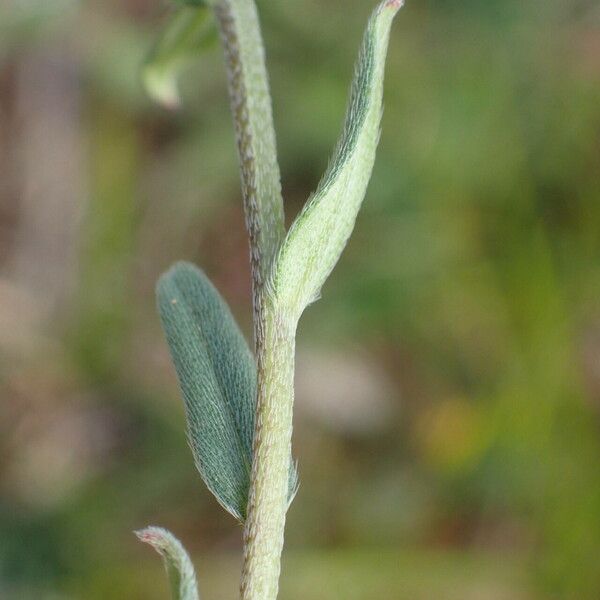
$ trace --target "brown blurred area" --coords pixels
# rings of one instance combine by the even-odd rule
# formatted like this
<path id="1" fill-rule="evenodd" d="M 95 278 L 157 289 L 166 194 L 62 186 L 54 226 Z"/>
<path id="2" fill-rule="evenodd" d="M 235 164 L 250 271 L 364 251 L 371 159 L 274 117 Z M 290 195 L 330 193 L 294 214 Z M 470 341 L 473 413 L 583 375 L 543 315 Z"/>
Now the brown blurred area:
<path id="1" fill-rule="evenodd" d="M 281 599 L 595 600 L 600 597 L 600 138 L 600 10 L 593 0 L 412 0 L 398 15 L 390 46 L 380 153 L 354 236 L 318 302 L 306 312 L 299 329 L 294 453 L 299 462 L 301 489 L 289 513 Z M 183 107 L 174 113 L 151 104 L 140 84 L 140 67 L 172 8 L 161 0 L 4 0 L 0 6 L 0 596 L 3 600 L 124 598 L 149 600 L 169 597 L 159 560 L 130 533 L 150 523 L 170 528 L 193 554 L 204 599 L 235 598 L 240 556 L 240 528 L 214 502 L 195 471 L 186 443 L 176 381 L 154 308 L 154 281 L 176 259 L 192 260 L 204 268 L 228 301 L 246 334 L 250 333 L 250 281 L 237 166 L 220 50 L 216 46 L 187 70 L 182 82 Z M 290 222 L 320 178 L 338 134 L 359 39 L 372 4 L 357 0 L 259 2 L 270 68 L 287 218 Z"/>

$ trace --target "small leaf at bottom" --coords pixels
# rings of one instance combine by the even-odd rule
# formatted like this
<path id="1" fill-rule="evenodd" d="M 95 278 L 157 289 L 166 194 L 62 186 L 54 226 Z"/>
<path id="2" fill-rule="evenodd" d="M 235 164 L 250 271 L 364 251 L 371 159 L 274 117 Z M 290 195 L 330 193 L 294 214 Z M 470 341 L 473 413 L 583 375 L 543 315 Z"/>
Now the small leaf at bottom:
<path id="1" fill-rule="evenodd" d="M 162 556 L 168 576 L 173 600 L 199 600 L 196 578 L 193 565 L 187 553 L 180 542 L 167 530 L 157 527 L 148 527 L 135 533 L 140 540 L 151 545 Z"/>

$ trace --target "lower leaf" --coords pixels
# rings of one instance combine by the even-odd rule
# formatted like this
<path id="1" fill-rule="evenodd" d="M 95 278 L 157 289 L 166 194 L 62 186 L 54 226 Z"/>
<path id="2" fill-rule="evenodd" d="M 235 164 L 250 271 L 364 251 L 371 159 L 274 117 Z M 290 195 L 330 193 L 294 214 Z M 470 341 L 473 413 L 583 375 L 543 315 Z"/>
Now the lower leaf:
<path id="1" fill-rule="evenodd" d="M 168 531 L 162 528 L 152 526 L 135 532 L 140 540 L 151 545 L 162 557 L 168 575 L 171 592 L 173 600 L 200 600 L 194 568 L 189 556 L 180 542 Z"/>

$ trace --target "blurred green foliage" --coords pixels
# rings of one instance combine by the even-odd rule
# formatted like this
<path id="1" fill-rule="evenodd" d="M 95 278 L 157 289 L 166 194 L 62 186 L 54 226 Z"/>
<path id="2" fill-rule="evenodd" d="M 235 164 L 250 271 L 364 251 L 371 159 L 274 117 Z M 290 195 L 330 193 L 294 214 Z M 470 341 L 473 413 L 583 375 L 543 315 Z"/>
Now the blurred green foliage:
<path id="1" fill-rule="evenodd" d="M 593 0 L 537 0 L 410 1 L 398 18 L 391 42 L 380 153 L 357 229 L 334 275 L 300 327 L 299 351 L 371 358 L 388 384 L 388 416 L 374 431 L 335 429 L 298 397 L 295 454 L 300 460 L 301 489 L 288 518 L 289 559 L 284 564 L 282 598 L 439 598 L 467 597 L 597 599 L 600 595 L 600 248 L 600 11 Z M 139 70 L 169 11 L 159 0 L 63 2 L 10 2 L 0 5 L 0 146 L 0 228 L 0 322 L 19 334 L 19 344 L 1 330 L 0 360 L 0 598 L 165 598 L 160 567 L 130 532 L 149 523 L 167 526 L 195 553 L 201 589 L 207 598 L 230 597 L 236 581 L 240 531 L 203 490 L 184 440 L 182 407 L 154 308 L 154 281 L 177 258 L 193 259 L 207 271 L 249 333 L 249 274 L 235 154 L 220 51 L 209 51 L 183 78 L 181 111 L 166 112 L 144 97 Z M 340 128 L 356 48 L 371 5 L 360 0 L 259 2 L 268 54 L 288 220 L 296 213 L 318 181 Z M 12 268 L 27 213 L 18 209 L 37 168 L 25 166 L 21 125 L 40 115 L 27 114 L 27 94 L 45 96 L 45 82 L 24 78 L 31 65 L 68 74 L 77 109 L 73 116 L 83 168 L 73 286 L 49 316 L 33 320 L 17 297 L 43 306 L 46 298 L 19 286 Z M 332 369 L 321 385 L 346 377 L 345 370 Z M 61 139 L 48 139 L 47 153 L 62 153 Z M 43 266 L 63 255 L 41 257 Z M 349 398 L 338 411 L 354 410 Z"/>

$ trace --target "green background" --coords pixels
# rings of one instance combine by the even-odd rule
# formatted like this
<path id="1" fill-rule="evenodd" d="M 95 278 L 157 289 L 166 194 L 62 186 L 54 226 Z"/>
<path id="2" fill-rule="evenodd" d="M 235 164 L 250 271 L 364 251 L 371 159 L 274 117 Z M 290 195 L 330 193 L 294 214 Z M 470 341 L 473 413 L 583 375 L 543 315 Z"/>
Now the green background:
<path id="1" fill-rule="evenodd" d="M 302 487 L 289 513 L 281 600 L 599 599 L 600 595 L 600 8 L 593 0 L 411 0 L 396 18 L 390 46 L 380 149 L 371 185 L 350 244 L 317 303 L 308 309 L 299 327 L 295 441 Z M 140 85 L 140 66 L 169 15 L 168 3 L 157 0 L 5 0 L 0 7 L 0 597 L 4 599 L 165 599 L 169 590 L 158 558 L 130 532 L 151 523 L 170 528 L 193 554 L 204 599 L 236 597 L 242 531 L 205 490 L 187 449 L 176 381 L 154 308 L 154 281 L 175 259 L 188 259 L 203 267 L 227 299 L 246 334 L 251 331 L 249 271 L 235 151 L 220 50 L 216 45 L 186 71 L 182 84 L 183 107 L 174 113 L 151 104 Z M 353 62 L 372 3 L 361 0 L 259 1 L 269 62 L 287 218 L 290 222 L 318 181 L 340 129 Z"/>

